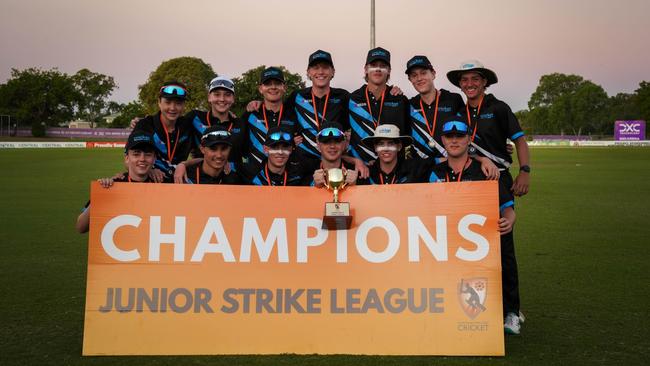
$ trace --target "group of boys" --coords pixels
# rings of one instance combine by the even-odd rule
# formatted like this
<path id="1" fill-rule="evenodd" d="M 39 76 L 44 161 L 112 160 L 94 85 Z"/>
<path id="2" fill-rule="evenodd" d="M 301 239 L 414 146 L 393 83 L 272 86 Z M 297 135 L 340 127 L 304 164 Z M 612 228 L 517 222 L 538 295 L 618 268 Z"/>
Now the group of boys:
<path id="1" fill-rule="evenodd" d="M 194 110 L 183 116 L 187 90 L 181 82 L 167 82 L 159 89 L 159 112 L 137 121 L 126 145 L 125 160 L 128 171 L 115 179 L 101 179 L 102 186 L 109 187 L 114 181 L 131 182 L 171 182 L 191 184 L 244 184 L 278 186 L 310 185 L 321 188 L 327 184 L 327 169 L 342 168 L 347 184 L 392 184 L 434 182 L 454 182 L 491 179 L 499 179 L 500 220 L 505 332 L 518 335 L 523 317 L 519 310 L 518 278 L 513 239 L 514 197 L 528 193 L 530 167 L 528 147 L 517 119 L 507 104 L 486 93 L 486 88 L 497 82 L 497 75 L 477 61 L 463 62 L 459 69 L 447 72 L 448 80 L 466 95 L 466 104 L 460 94 L 435 88 L 436 71 L 426 56 L 414 56 L 406 64 L 406 74 L 419 95 L 408 100 L 397 87 L 388 85 L 391 71 L 391 53 L 380 47 L 368 51 L 365 67 L 366 84 L 352 93 L 329 86 L 336 70 L 330 53 L 320 50 L 309 55 L 307 75 L 313 86 L 293 92 L 285 99 L 286 85 L 282 69 L 269 67 L 262 72 L 258 88 L 263 100 L 250 102 L 244 115 L 240 119 L 230 111 L 235 99 L 235 85 L 229 78 L 215 77 L 208 88 L 209 111 Z M 519 173 L 514 180 L 509 171 L 512 160 L 508 139 L 514 143 L 519 163 Z M 77 229 L 82 232 L 88 231 L 89 203 L 77 222 Z"/>

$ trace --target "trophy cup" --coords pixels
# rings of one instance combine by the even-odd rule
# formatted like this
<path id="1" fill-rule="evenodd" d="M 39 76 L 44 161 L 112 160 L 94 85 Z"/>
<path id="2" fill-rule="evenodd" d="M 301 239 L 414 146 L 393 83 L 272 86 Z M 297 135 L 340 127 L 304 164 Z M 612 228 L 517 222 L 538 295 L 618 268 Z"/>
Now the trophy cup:
<path id="1" fill-rule="evenodd" d="M 332 230 L 337 230 L 342 229 L 346 230 L 350 228 L 352 220 L 352 216 L 350 214 L 350 204 L 347 202 L 338 202 L 338 192 L 345 187 L 345 178 L 342 169 L 335 168 L 327 170 L 326 177 L 326 186 L 333 191 L 333 202 L 326 202 L 325 207 L 325 214 L 323 218 L 323 229 Z"/>

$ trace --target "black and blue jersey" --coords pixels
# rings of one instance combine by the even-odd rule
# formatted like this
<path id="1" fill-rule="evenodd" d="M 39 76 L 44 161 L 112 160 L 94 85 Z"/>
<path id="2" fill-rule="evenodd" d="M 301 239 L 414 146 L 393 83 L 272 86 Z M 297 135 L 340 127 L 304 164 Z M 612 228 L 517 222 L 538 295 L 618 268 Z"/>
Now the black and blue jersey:
<path id="1" fill-rule="evenodd" d="M 235 185 L 244 184 L 240 176 L 235 170 L 227 174 L 223 171 L 215 177 L 205 173 L 202 167 L 203 162 L 199 162 L 186 167 L 186 172 L 188 179 L 187 184 L 216 184 Z"/>
<path id="2" fill-rule="evenodd" d="M 248 141 L 249 147 L 248 162 L 257 164 L 259 166 L 266 157 L 264 150 L 264 143 L 266 140 L 266 136 L 269 128 L 280 126 L 284 127 L 293 136 L 296 132 L 296 124 L 295 112 L 293 108 L 287 104 L 283 105 L 279 112 L 274 112 L 265 108 L 263 102 L 259 109 L 255 111 L 245 113 L 243 119 L 246 124 L 246 128 L 248 132 Z"/>
<path id="3" fill-rule="evenodd" d="M 134 131 L 142 131 L 152 135 L 154 141 L 156 156 L 154 167 L 162 171 L 165 175 L 166 179 L 172 178 L 177 164 L 186 160 L 191 152 L 196 146 L 193 137 L 193 131 L 189 121 L 183 117 L 178 118 L 176 122 L 173 130 L 166 129 L 160 121 L 160 112 L 154 115 L 150 115 L 138 121 L 134 127 Z"/>
<path id="4" fill-rule="evenodd" d="M 338 122 L 345 130 L 349 130 L 348 107 L 350 95 L 346 90 L 337 88 L 330 88 L 329 93 L 320 98 L 312 94 L 312 87 L 293 92 L 287 101 L 294 109 L 297 122 L 297 133 L 303 136 L 303 142 L 297 146 L 297 150 L 300 155 L 307 156 L 320 160 L 320 153 L 317 148 L 317 135 L 320 130 L 320 126 L 327 122 Z"/>
<path id="5" fill-rule="evenodd" d="M 440 149 L 444 150 L 441 138 L 442 127 L 444 123 L 458 116 L 458 113 L 465 111 L 465 105 L 460 94 L 450 92 L 441 88 L 439 94 L 431 104 L 427 104 L 422 100 L 420 95 L 415 96 L 409 100 L 410 108 L 409 114 L 410 118 L 411 136 L 413 139 L 413 148 L 419 157 L 426 159 L 431 157 L 440 159 L 443 155 Z M 431 137 L 439 144 L 438 148 L 430 146 L 429 142 Z"/>
<path id="6" fill-rule="evenodd" d="M 249 184 L 260 186 L 300 186 L 304 184 L 306 174 L 313 175 L 313 172 L 307 174 L 307 169 L 306 169 L 296 162 L 288 162 L 283 173 L 281 174 L 277 174 L 268 169 L 267 160 L 263 160 L 261 165 L 248 163 L 244 170 Z"/>
<path id="7" fill-rule="evenodd" d="M 424 160 L 417 157 L 409 158 L 410 159 L 399 158 L 396 166 L 391 172 L 387 173 L 381 170 L 379 160 L 369 167 L 369 177 L 367 180 L 368 184 L 374 185 L 414 183 L 427 182 L 429 172 L 434 164 L 432 160 Z"/>
<path id="8" fill-rule="evenodd" d="M 231 133 L 230 141 L 232 142 L 232 147 L 229 156 L 229 162 L 231 162 L 231 168 L 235 168 L 242 163 L 242 158 L 247 155 L 248 147 L 247 131 L 246 124 L 239 118 L 231 114 L 229 120 L 225 121 L 220 120 L 209 112 L 198 110 L 193 110 L 186 114 L 185 118 L 190 121 L 194 133 L 193 136 L 195 146 L 197 147 L 191 154 L 195 157 L 203 157 L 198 148 L 202 135 L 207 128 L 216 125 L 221 125 Z"/>
<path id="9" fill-rule="evenodd" d="M 377 159 L 375 152 L 370 148 L 361 143 L 362 139 L 366 137 L 373 136 L 377 126 L 383 124 L 391 124 L 395 125 L 399 128 L 402 135 L 407 135 L 410 133 L 407 122 L 408 120 L 409 106 L 407 98 L 402 95 L 394 96 L 390 94 L 392 86 L 388 86 L 380 98 L 375 98 L 374 94 L 367 91 L 367 85 L 361 86 L 361 88 L 350 94 L 349 111 L 349 123 L 351 128 L 350 151 L 350 155 L 367 163 Z"/>
<path id="10" fill-rule="evenodd" d="M 511 165 L 512 161 L 512 156 L 506 151 L 507 139 L 514 141 L 518 138 L 523 137 L 524 133 L 516 117 L 508 105 L 494 97 L 492 94 L 486 94 L 479 105 L 475 108 L 467 106 L 466 110 L 461 113 L 469 125 L 473 143 L 478 144 L 477 152 L 491 159 L 500 169 L 509 167 L 498 160 L 502 159 Z M 480 150 L 483 149 L 490 154 L 486 154 Z M 497 160 L 489 155 L 493 155 L 498 158 Z"/>

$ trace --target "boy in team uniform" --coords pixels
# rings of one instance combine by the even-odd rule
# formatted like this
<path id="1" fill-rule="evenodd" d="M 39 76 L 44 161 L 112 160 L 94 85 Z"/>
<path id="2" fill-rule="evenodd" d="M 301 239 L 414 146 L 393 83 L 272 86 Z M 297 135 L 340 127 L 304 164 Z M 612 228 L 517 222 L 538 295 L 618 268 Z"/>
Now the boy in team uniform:
<path id="1" fill-rule="evenodd" d="M 135 131 L 130 134 L 125 147 L 125 164 L 127 168 L 127 172 L 114 178 L 103 178 L 98 180 L 104 188 L 110 188 L 114 182 L 143 183 L 152 183 L 153 181 L 150 176 L 156 159 L 154 139 L 150 134 L 140 131 Z M 84 233 L 88 231 L 90 218 L 90 201 L 88 201 L 85 206 L 81 214 L 78 216 L 75 227 L 79 233 Z"/>
<path id="2" fill-rule="evenodd" d="M 372 135 L 377 126 L 388 123 L 396 125 L 405 135 L 410 134 L 408 123 L 409 104 L 406 97 L 402 95 L 394 95 L 392 86 L 387 85 L 390 75 L 391 68 L 390 61 L 390 52 L 378 46 L 368 52 L 364 69 L 366 84 L 351 94 L 349 103 L 351 132 L 350 141 L 350 155 L 359 159 L 366 164 L 377 159 L 376 153 L 361 143 L 362 139 Z"/>
<path id="3" fill-rule="evenodd" d="M 319 187 L 325 187 L 327 179 L 327 170 L 335 168 L 342 169 L 345 177 L 345 181 L 347 185 L 366 184 L 365 180 L 361 179 L 358 180 L 358 172 L 353 164 L 344 161 L 343 156 L 348 146 L 347 137 L 341 125 L 335 122 L 329 122 L 323 125 L 317 136 L 318 143 L 317 147 L 321 155 L 321 159 L 318 165 L 314 166 L 313 174 L 308 185 Z"/>
<path id="4" fill-rule="evenodd" d="M 203 156 L 201 160 L 195 160 L 187 165 L 187 179 L 185 183 L 190 184 L 242 184 L 242 180 L 237 171 L 231 171 L 227 173 L 225 168 L 229 161 L 229 155 L 232 150 L 232 135 L 229 130 L 220 125 L 215 125 L 205 130 L 200 141 L 200 149 Z"/>
<path id="5" fill-rule="evenodd" d="M 530 156 L 528 146 L 524 137 L 524 133 L 516 117 L 507 104 L 497 99 L 491 94 L 486 94 L 486 88 L 498 81 L 496 74 L 491 70 L 484 67 L 479 61 L 471 60 L 462 63 L 459 69 L 448 72 L 447 76 L 450 82 L 460 88 L 467 98 L 467 103 L 464 115 L 470 127 L 470 140 L 472 148 L 479 154 L 492 160 L 501 171 L 500 180 L 515 196 L 522 196 L 528 192 L 531 167 L 529 166 Z M 505 326 L 508 333 L 519 334 L 520 330 L 520 324 L 523 318 L 520 314 L 520 304 L 517 267 L 514 248 L 514 236 L 512 232 L 502 236 L 501 245 L 504 292 L 504 306 L 506 314 Z M 513 161 L 508 151 L 508 139 L 514 142 L 519 164 L 519 172 L 514 181 L 509 169 Z"/>
<path id="6" fill-rule="evenodd" d="M 193 131 L 189 121 L 182 116 L 185 108 L 185 101 L 188 95 L 186 87 L 179 81 L 167 82 L 160 88 L 158 102 L 160 112 L 145 117 L 137 122 L 134 127 L 133 132 L 141 132 L 152 135 L 155 147 L 156 157 L 154 168 L 160 170 L 167 181 L 173 179 L 175 169 L 178 164 L 186 160 L 194 147 L 193 136 Z"/>
<path id="7" fill-rule="evenodd" d="M 294 138 L 296 131 L 295 113 L 293 108 L 285 106 L 283 102 L 283 98 L 286 91 L 286 87 L 284 75 L 281 69 L 274 67 L 267 67 L 261 74 L 258 90 L 264 99 L 254 111 L 244 113 L 243 119 L 247 125 L 249 145 L 250 145 L 249 154 L 247 161 L 250 164 L 262 165 L 262 161 L 266 159 L 265 146 L 265 140 L 269 130 L 275 127 L 281 126 Z"/>
<path id="8" fill-rule="evenodd" d="M 427 172 L 432 164 L 432 159 L 424 160 L 416 156 L 409 158 L 405 158 L 400 152 L 405 148 L 412 143 L 412 138 L 408 136 L 400 136 L 400 132 L 397 126 L 390 124 L 384 124 L 378 126 L 375 130 L 373 136 L 366 137 L 362 140 L 363 144 L 376 153 L 377 159 L 374 164 L 370 166 L 370 175 L 368 179 L 368 184 L 397 184 L 422 182 Z"/>
<path id="9" fill-rule="evenodd" d="M 295 145 L 293 136 L 290 130 L 282 126 L 276 126 L 270 128 L 264 140 L 264 149 L 265 157 L 261 163 L 248 163 L 245 170 L 248 182 L 253 185 L 264 186 L 302 186 L 306 175 L 303 165 L 298 162 L 293 154 Z"/>

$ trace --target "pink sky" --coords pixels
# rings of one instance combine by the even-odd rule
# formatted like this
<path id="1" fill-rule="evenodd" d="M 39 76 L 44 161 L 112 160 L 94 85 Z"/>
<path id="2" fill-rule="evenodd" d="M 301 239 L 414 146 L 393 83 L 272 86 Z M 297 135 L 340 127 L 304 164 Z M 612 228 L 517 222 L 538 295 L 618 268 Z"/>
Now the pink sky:
<path id="1" fill-rule="evenodd" d="M 333 53 L 336 70 L 334 85 L 352 91 L 362 84 L 362 69 L 369 46 L 369 0 L 296 1 L 292 0 L 241 1 L 193 0 L 180 1 L 160 0 L 115 0 L 109 1 L 83 0 L 1 0 L 0 27 L 0 82 L 6 82 L 12 68 L 53 67 L 71 74 L 83 68 L 113 76 L 119 86 L 112 98 L 124 103 L 136 98 L 137 88 L 163 60 L 181 56 L 199 57 L 211 65 L 217 73 L 233 77 L 261 64 L 286 66 L 290 71 L 304 74 L 308 55 L 319 47 Z M 392 51 L 392 83 L 400 86 L 411 97 L 415 92 L 403 73 L 406 61 L 415 54 L 427 55 L 438 71 L 437 87 L 458 91 L 446 79 L 446 72 L 457 67 L 463 59 L 476 58 L 496 72 L 500 81 L 489 90 L 517 110 L 525 108 L 542 75 L 554 72 L 578 74 L 604 87 L 609 95 L 634 91 L 642 80 L 650 81 L 650 53 L 647 18 L 650 13 L 650 0 L 607 1 L 603 0 L 510 0 L 474 1 L 376 0 L 377 44 Z"/>

